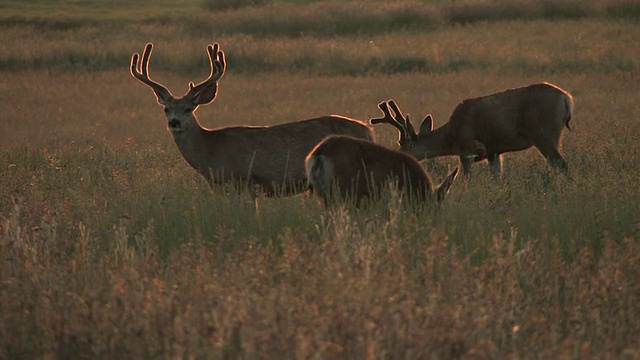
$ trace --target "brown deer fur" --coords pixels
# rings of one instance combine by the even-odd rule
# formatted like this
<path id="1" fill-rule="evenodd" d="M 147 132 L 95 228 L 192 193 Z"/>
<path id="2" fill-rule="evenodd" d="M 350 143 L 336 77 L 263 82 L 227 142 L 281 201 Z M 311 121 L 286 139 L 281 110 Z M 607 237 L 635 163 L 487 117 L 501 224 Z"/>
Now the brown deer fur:
<path id="1" fill-rule="evenodd" d="M 197 85 L 190 83 L 188 92 L 181 98 L 174 97 L 167 88 L 149 78 L 148 66 L 153 46 L 150 42 L 145 48 L 140 66 L 138 62 L 140 55 L 136 53 L 132 56 L 131 67 L 131 75 L 152 89 L 159 104 L 164 107 L 169 129 L 179 150 L 187 162 L 204 177 L 211 186 L 216 183 L 250 187 L 253 197 L 259 192 L 269 196 L 294 194 L 306 190 L 306 180 L 304 164 L 305 157 L 320 140 L 331 134 L 344 134 L 365 139 L 372 140 L 372 133 L 370 128 L 362 122 L 335 115 L 265 127 L 239 126 L 211 130 L 201 126 L 195 115 L 198 106 L 213 102 L 217 94 L 217 82 L 224 74 L 226 67 L 225 55 L 217 43 L 207 47 L 211 71 L 209 78 Z"/>
<path id="2" fill-rule="evenodd" d="M 364 199 L 377 197 L 390 183 L 394 185 L 411 200 L 419 203 L 427 201 L 432 197 L 433 186 L 430 178 L 419 163 L 412 157 L 407 154 L 392 150 L 371 142 L 347 136 L 334 135 L 328 137 L 318 144 L 308 156 L 305 161 L 309 188 L 328 205 L 337 197 L 345 199 L 352 199 L 359 205 Z M 437 190 L 438 200 L 443 200 L 457 174 L 457 167 Z"/>
<path id="3" fill-rule="evenodd" d="M 384 115 L 380 118 L 369 119 L 372 124 L 385 122 L 395 126 L 400 132 L 399 146 L 401 150 L 409 153 L 419 159 L 427 159 L 440 156 L 455 155 L 459 157 L 465 174 L 469 174 L 471 163 L 488 158 L 491 173 L 500 178 L 502 168 L 500 157 L 502 153 L 522 150 L 535 146 L 551 165 L 566 173 L 568 166 L 559 151 L 560 140 L 564 126 L 570 130 L 569 122 L 572 116 L 573 102 L 572 96 L 566 91 L 549 83 L 539 83 L 528 86 L 504 91 L 485 96 L 464 100 L 455 108 L 447 123 L 433 131 L 432 115 L 426 115 L 417 134 L 408 116 L 405 118 L 393 100 L 378 104 Z M 390 107 L 396 116 L 391 116 Z"/>

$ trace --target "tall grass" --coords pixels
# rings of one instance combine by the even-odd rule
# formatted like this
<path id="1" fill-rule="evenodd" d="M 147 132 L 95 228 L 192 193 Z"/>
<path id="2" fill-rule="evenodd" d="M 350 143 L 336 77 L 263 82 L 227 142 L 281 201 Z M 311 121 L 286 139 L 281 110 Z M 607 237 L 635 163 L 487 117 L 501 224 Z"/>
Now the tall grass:
<path id="1" fill-rule="evenodd" d="M 563 87 L 576 90 L 575 130 L 564 135 L 564 152 L 570 164 L 573 180 L 554 174 L 534 150 L 506 156 L 504 183 L 492 183 L 485 164 L 475 164 L 473 181 L 458 179 L 442 208 L 419 216 L 405 212 L 390 198 L 387 208 L 362 212 L 339 208 L 328 212 L 306 195 L 283 199 L 260 199 L 257 214 L 249 198 L 212 189 L 181 159 L 164 128 L 162 113 L 147 88 L 125 85 L 134 80 L 109 72 L 97 78 L 39 74 L 40 84 L 50 91 L 38 95 L 43 113 L 59 106 L 68 123 L 55 127 L 56 137 L 77 136 L 76 143 L 65 144 L 46 136 L 5 148 L 0 164 L 2 228 L 0 237 L 3 311 L 0 332 L 2 358 L 57 357 L 303 357 L 312 354 L 322 357 L 388 356 L 393 357 L 538 357 L 564 354 L 568 357 L 601 355 L 605 357 L 636 356 L 638 349 L 638 236 L 636 171 L 638 164 L 637 132 L 624 119 L 637 117 L 634 94 L 616 91 L 629 75 L 586 77 L 562 74 Z M 378 78 L 247 77 L 229 75 L 216 103 L 199 111 L 204 123 L 254 119 L 273 123 L 300 116 L 301 112 L 350 111 L 363 117 L 378 115 L 374 100 L 394 95 L 407 111 L 430 108 L 440 124 L 465 91 L 484 93 L 506 80 L 500 74 L 467 73 L 463 76 L 397 76 Z M 74 114 L 75 92 L 93 88 L 105 84 L 122 90 L 98 100 L 81 114 Z M 439 182 L 456 160 L 446 159 L 427 163 L 434 181 Z M 83 132 L 87 116 L 113 130 L 103 138 Z M 394 129 L 376 128 L 378 140 L 393 147 Z M 14 104 L 25 108 L 32 97 L 20 95 Z M 36 126 L 41 120 L 24 118 L 18 127 Z M 82 82 L 77 90 L 69 89 L 69 78 Z M 424 83 L 441 84 L 425 91 Z"/>
<path id="2" fill-rule="evenodd" d="M 3 287 L 6 292 L 2 323 L 16 324 L 9 330 L 3 326 L 2 347 L 4 357 L 18 358 L 38 356 L 73 357 L 87 356 L 132 358 L 147 357 L 302 357 L 314 354 L 323 357 L 389 356 L 394 358 L 407 357 L 516 356 L 535 357 L 564 355 L 570 357 L 608 354 L 613 357 L 637 355 L 638 315 L 638 242 L 628 237 L 621 242 L 605 237 L 598 256 L 589 246 L 582 246 L 576 238 L 527 240 L 520 244 L 518 230 L 490 235 L 484 247 L 484 260 L 473 264 L 462 248 L 449 243 L 445 230 L 404 213 L 388 219 L 371 218 L 364 226 L 350 211 L 337 210 L 318 223 L 321 242 L 285 227 L 280 230 L 277 245 L 239 237 L 227 230 L 215 233 L 216 243 L 208 242 L 209 234 L 182 241 L 161 261 L 158 256 L 152 223 L 134 235 L 124 221 L 117 222 L 109 239 L 113 246 L 100 252 L 103 241 L 80 223 L 76 240 L 71 243 L 56 235 L 51 220 L 43 220 L 38 229 L 21 228 L 16 216 L 20 203 L 3 223 Z M 581 249 L 569 260 L 562 256 L 565 245 Z"/>

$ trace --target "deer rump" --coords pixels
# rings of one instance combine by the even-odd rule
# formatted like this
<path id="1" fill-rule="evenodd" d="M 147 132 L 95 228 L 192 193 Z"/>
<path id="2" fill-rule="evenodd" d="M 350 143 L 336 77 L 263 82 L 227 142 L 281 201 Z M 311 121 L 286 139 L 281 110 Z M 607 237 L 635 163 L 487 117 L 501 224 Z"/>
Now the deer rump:
<path id="1" fill-rule="evenodd" d="M 421 203 L 428 201 L 432 195 L 433 185 L 431 180 L 419 163 L 409 155 L 385 148 L 372 142 L 362 140 L 347 136 L 330 136 L 317 145 L 305 160 L 309 189 L 328 205 L 338 198 L 354 201 L 356 205 L 360 205 L 364 199 L 377 199 L 390 185 L 395 187 L 412 202 Z"/>

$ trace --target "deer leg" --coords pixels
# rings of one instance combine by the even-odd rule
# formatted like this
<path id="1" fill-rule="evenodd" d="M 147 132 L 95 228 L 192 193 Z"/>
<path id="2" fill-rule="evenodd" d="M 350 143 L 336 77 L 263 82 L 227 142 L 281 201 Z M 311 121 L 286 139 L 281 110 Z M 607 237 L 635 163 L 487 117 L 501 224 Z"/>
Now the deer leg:
<path id="1" fill-rule="evenodd" d="M 476 157 L 476 161 L 480 161 L 479 160 L 487 157 L 487 151 L 485 145 L 480 142 L 476 140 L 474 140 L 475 151 Z"/>
<path id="2" fill-rule="evenodd" d="M 252 203 L 253 203 L 256 215 L 260 213 L 259 197 L 265 196 L 265 191 L 264 187 L 260 184 L 258 180 L 252 177 L 247 180 L 247 189 Z"/>
<path id="3" fill-rule="evenodd" d="M 464 155 L 460 155 L 460 162 L 462 167 L 463 173 L 466 177 L 470 176 L 471 168 L 471 166 L 474 161 L 475 156 Z"/>
<path id="4" fill-rule="evenodd" d="M 247 188 L 252 201 L 256 201 L 259 197 L 266 196 L 271 196 L 269 189 L 257 178 L 252 177 L 247 180 Z"/>
<path id="5" fill-rule="evenodd" d="M 491 154 L 487 156 L 489 167 L 490 172 L 494 178 L 494 179 L 499 180 L 501 177 L 502 166 L 502 162 L 501 155 L 499 154 Z"/>
<path id="6" fill-rule="evenodd" d="M 486 157 L 486 148 L 483 144 L 478 141 L 469 139 L 470 140 L 461 141 L 462 145 L 460 151 L 460 160 L 463 172 L 467 178 L 470 174 L 471 168 L 471 164 L 482 159 Z"/>
<path id="7" fill-rule="evenodd" d="M 568 163 L 564 159 L 559 152 L 556 144 L 549 141 L 545 141 L 540 143 L 534 143 L 540 152 L 545 158 L 549 164 L 551 166 L 560 170 L 566 174 L 568 171 Z"/>
<path id="8" fill-rule="evenodd" d="M 568 173 L 568 164 L 556 149 L 554 152 L 547 156 L 546 157 L 547 160 L 550 165 L 551 166 L 556 168 L 560 170 L 564 173 Z"/>

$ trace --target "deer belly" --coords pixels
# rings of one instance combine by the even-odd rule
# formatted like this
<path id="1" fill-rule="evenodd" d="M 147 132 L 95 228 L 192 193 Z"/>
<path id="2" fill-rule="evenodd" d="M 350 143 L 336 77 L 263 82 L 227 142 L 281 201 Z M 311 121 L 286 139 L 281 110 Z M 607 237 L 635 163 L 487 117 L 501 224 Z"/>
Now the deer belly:
<path id="1" fill-rule="evenodd" d="M 484 144 L 487 148 L 487 153 L 492 154 L 490 153 L 497 154 L 508 152 L 518 151 L 526 149 L 532 146 L 533 144 L 529 139 L 523 136 L 519 136 L 514 138 L 495 141 L 495 140 L 488 145 Z"/>

